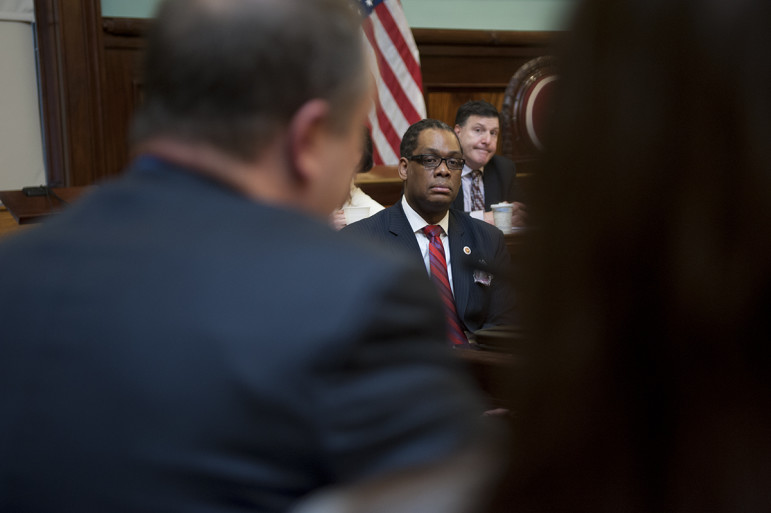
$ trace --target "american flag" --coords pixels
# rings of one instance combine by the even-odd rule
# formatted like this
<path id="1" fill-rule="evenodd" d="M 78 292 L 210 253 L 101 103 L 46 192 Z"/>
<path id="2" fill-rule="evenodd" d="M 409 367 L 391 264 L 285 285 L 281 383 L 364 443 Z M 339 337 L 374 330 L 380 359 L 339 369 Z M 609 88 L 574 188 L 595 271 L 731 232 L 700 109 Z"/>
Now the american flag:
<path id="1" fill-rule="evenodd" d="M 377 88 L 377 95 L 372 109 L 369 115 L 369 121 L 373 142 L 373 160 L 376 165 L 390 165 L 397 164 L 399 159 L 399 147 L 402 136 L 410 125 L 426 117 L 426 111 L 422 88 L 422 81 L 418 49 L 402 9 L 400 0 L 360 0 L 356 2 L 363 18 L 362 27 Z"/>

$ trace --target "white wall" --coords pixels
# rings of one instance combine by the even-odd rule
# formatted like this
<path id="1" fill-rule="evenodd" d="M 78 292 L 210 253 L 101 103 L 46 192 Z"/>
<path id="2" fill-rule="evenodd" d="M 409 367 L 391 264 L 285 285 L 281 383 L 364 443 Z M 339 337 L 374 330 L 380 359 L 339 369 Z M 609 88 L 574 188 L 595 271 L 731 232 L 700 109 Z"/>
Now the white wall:
<path id="1" fill-rule="evenodd" d="M 41 133 L 36 69 L 35 64 L 33 25 L 26 22 L 0 20 L 0 101 L 0 190 L 18 189 L 24 186 L 46 184 Z"/>
<path id="2" fill-rule="evenodd" d="M 563 30 L 566 19 L 576 0 L 400 0 L 410 27 L 417 28 L 532 31 Z"/>
<path id="3" fill-rule="evenodd" d="M 401 0 L 408 23 L 414 28 L 427 28 L 536 31 L 543 30 L 559 30 L 563 28 L 565 16 L 577 0 Z M 110 17 L 151 17 L 159 0 L 101 0 L 102 15 Z"/>
<path id="4" fill-rule="evenodd" d="M 34 0 L 0 0 L 0 20 L 25 21 L 30 23 L 34 21 Z"/>
<path id="5" fill-rule="evenodd" d="M 0 0 L 0 190 L 18 189 L 24 186 L 45 184 L 46 182 L 41 134 L 33 30 L 31 22 L 33 17 L 32 2 L 24 0 Z"/>

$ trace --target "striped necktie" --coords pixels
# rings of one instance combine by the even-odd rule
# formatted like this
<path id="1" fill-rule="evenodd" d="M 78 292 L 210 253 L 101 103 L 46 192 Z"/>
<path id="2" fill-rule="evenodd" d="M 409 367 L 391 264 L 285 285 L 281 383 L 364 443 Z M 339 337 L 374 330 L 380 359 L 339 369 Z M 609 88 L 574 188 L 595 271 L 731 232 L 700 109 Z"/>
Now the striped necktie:
<path id="1" fill-rule="evenodd" d="M 429 240 L 429 257 L 431 278 L 438 288 L 448 322 L 448 334 L 452 347 L 468 347 L 469 343 L 465 335 L 462 322 L 458 316 L 448 276 L 444 247 L 440 237 L 443 231 L 440 225 L 428 225 L 422 229 Z"/>
<path id="2" fill-rule="evenodd" d="M 482 181 L 482 170 L 475 170 L 470 174 L 472 175 L 471 188 L 471 211 L 485 210 L 485 203 L 483 186 Z"/>

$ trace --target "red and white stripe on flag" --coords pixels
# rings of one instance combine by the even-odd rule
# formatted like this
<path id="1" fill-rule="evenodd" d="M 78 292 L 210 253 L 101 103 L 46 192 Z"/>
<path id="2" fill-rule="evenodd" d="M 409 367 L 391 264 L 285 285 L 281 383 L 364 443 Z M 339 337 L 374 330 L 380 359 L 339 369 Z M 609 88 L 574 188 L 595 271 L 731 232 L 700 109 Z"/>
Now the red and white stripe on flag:
<path id="1" fill-rule="evenodd" d="M 360 9 L 363 16 L 362 28 L 369 53 L 372 71 L 377 87 L 377 92 L 373 107 L 369 115 L 369 121 L 373 142 L 373 160 L 376 165 L 393 165 L 399 162 L 399 147 L 403 134 L 410 125 L 426 117 L 426 109 L 422 89 L 422 81 L 418 49 L 404 14 L 399 0 L 360 0 Z"/>

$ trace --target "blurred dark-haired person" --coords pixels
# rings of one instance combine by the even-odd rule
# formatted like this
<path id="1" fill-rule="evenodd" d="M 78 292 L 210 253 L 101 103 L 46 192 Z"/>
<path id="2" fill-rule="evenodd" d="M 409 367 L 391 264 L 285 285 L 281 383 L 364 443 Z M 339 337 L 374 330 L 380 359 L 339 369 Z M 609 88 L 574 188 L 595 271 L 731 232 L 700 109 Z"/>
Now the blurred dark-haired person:
<path id="1" fill-rule="evenodd" d="M 287 511 L 306 495 L 330 487 L 355 488 L 357 483 L 394 483 L 390 475 L 447 476 L 448 468 L 475 481 L 486 471 L 479 399 L 444 346 L 443 311 L 421 265 L 345 239 L 326 224 L 328 213 L 343 201 L 358 163 L 371 91 L 357 16 L 345 0 L 173 0 L 162 4 L 149 34 L 145 66 L 145 98 L 134 125 L 134 160 L 125 172 L 42 225 L 3 240 L 0 251 L 0 512 L 175 512 Z M 470 483 L 466 478 L 445 492 L 464 504 Z M 416 493 L 397 481 L 393 495 L 410 498 Z M 471 457 L 475 476 L 465 475 Z"/>
<path id="2" fill-rule="evenodd" d="M 496 154 L 497 144 L 500 128 L 499 112 L 491 103 L 475 99 L 460 106 L 456 114 L 454 130 L 460 141 L 466 163 L 461 176 L 462 186 L 453 203 L 453 208 L 467 212 L 473 217 L 494 224 L 491 205 L 502 203 L 512 203 L 512 227 L 524 227 L 527 223 L 527 210 L 520 191 L 517 186 L 515 164 L 510 159 Z"/>
<path id="3" fill-rule="evenodd" d="M 528 206 L 538 227 L 532 261 L 522 273 L 534 279 L 522 289 L 524 314 L 532 329 L 532 377 L 515 442 L 516 470 L 506 484 L 509 494 L 502 511 L 549 512 L 704 512 L 771 511 L 771 227 L 771 53 L 759 50 L 771 47 L 771 4 L 766 0 L 590 0 L 579 2 L 560 52 L 560 83 L 544 162 Z"/>
<path id="4" fill-rule="evenodd" d="M 330 217 L 330 221 L 333 227 L 339 230 L 346 226 L 348 223 L 346 212 L 351 219 L 359 219 L 367 217 L 376 213 L 384 209 L 384 206 L 375 200 L 358 187 L 354 179 L 351 181 L 349 194 L 347 198 L 340 208 L 336 209 Z M 362 173 L 370 171 L 373 166 L 373 145 L 369 129 L 364 128 L 364 143 L 360 161 L 357 167 L 357 173 Z"/>
<path id="5" fill-rule="evenodd" d="M 493 226 L 450 208 L 460 186 L 460 175 L 464 165 L 463 154 L 457 137 L 449 125 L 434 119 L 424 119 L 409 127 L 400 144 L 399 174 L 404 183 L 404 193 L 401 201 L 377 214 L 346 227 L 343 232 L 359 238 L 367 238 L 380 242 L 388 252 L 406 254 L 423 264 L 434 281 L 444 272 L 440 285 L 449 324 L 449 340 L 453 347 L 469 347 L 469 332 L 499 326 L 510 326 L 516 323 L 514 292 L 507 274 L 511 269 L 511 258 L 505 246 L 502 232 Z"/>

